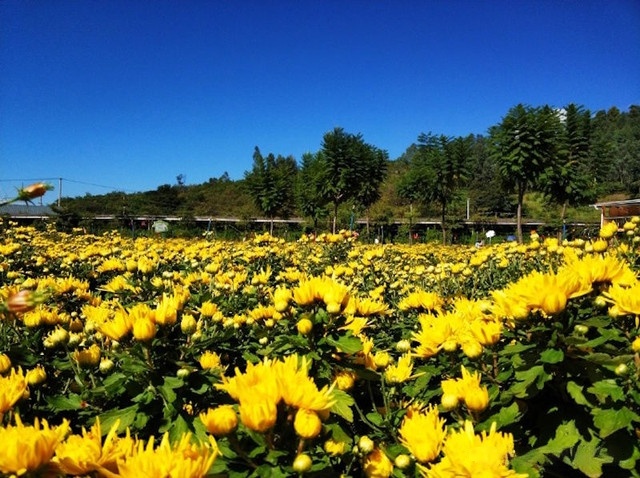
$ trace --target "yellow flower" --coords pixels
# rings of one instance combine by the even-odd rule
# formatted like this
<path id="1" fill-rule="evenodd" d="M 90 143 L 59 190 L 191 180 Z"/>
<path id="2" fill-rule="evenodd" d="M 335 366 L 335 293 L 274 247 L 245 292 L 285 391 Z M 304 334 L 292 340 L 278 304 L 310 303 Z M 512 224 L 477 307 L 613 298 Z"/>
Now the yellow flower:
<path id="1" fill-rule="evenodd" d="M 367 478 L 388 478 L 393 472 L 393 463 L 380 448 L 375 448 L 371 453 L 366 456 L 363 466 L 363 470 Z"/>
<path id="2" fill-rule="evenodd" d="M 281 313 L 287 311 L 289 304 L 293 297 L 292 293 L 288 288 L 279 287 L 274 290 L 273 296 L 274 304 L 276 311 Z"/>
<path id="3" fill-rule="evenodd" d="M 62 443 L 56 447 L 53 461 L 57 463 L 62 471 L 69 475 L 86 475 L 104 469 L 114 473 L 117 469 L 117 460 L 122 458 L 131 453 L 135 441 L 128 435 L 122 438 L 115 435 L 120 421 L 114 423 L 103 442 L 100 422 L 98 418 L 95 423 L 89 431 L 82 429 L 82 435 L 71 435 Z"/>
<path id="4" fill-rule="evenodd" d="M 180 325 L 181 331 L 185 334 L 193 334 L 197 329 L 197 320 L 190 314 L 186 314 L 182 317 Z"/>
<path id="5" fill-rule="evenodd" d="M 215 352 L 210 351 L 206 351 L 200 356 L 199 362 L 202 368 L 206 370 L 211 370 L 222 369 L 221 360 L 220 356 Z"/>
<path id="6" fill-rule="evenodd" d="M 243 424 L 252 430 L 259 432 L 265 432 L 274 426 L 277 419 L 277 408 L 276 403 L 258 397 L 255 401 L 246 400 L 240 403 L 239 407 L 240 417 Z"/>
<path id="7" fill-rule="evenodd" d="M 348 371 L 342 371 L 335 375 L 334 382 L 336 387 L 340 390 L 347 391 L 351 389 L 354 385 L 356 376 L 354 372 Z"/>
<path id="8" fill-rule="evenodd" d="M 154 316 L 155 322 L 159 325 L 169 326 L 175 324 L 177 320 L 177 313 L 180 308 L 180 299 L 176 297 L 171 297 L 164 295 L 162 299 L 154 311 Z"/>
<path id="9" fill-rule="evenodd" d="M 235 411 L 231 405 L 222 405 L 213 409 L 209 408 L 206 413 L 200 413 L 200 419 L 205 426 L 208 432 L 216 436 L 223 436 L 229 434 L 237 427 L 238 419 Z"/>
<path id="10" fill-rule="evenodd" d="M 594 253 L 595 252 L 602 252 L 606 251 L 608 247 L 608 243 L 607 241 L 603 239 L 599 239 L 599 240 L 594 241 L 592 245 Z"/>
<path id="11" fill-rule="evenodd" d="M 282 361 L 275 364 L 278 387 L 281 394 L 282 398 L 286 404 L 297 408 L 301 408 L 314 411 L 324 411 L 329 410 L 335 401 L 332 394 L 333 388 L 326 386 L 319 390 L 311 377 L 307 376 L 307 362 L 305 358 L 300 361 L 298 355 L 290 355 Z"/>
<path id="12" fill-rule="evenodd" d="M 296 325 L 298 332 L 302 335 L 307 335 L 312 331 L 313 325 L 312 321 L 307 318 L 303 318 L 298 321 Z"/>
<path id="13" fill-rule="evenodd" d="M 411 356 L 408 352 L 399 359 L 397 364 L 391 365 L 385 370 L 384 375 L 387 382 L 396 384 L 397 383 L 402 383 L 408 380 L 411 376 L 413 369 L 413 365 Z"/>
<path id="14" fill-rule="evenodd" d="M 11 361 L 9 357 L 5 354 L 4 353 L 0 353 L 0 375 L 1 375 L 7 372 L 11 367 Z"/>
<path id="15" fill-rule="evenodd" d="M 99 364 L 101 356 L 101 348 L 96 344 L 92 344 L 89 348 L 82 350 L 77 350 L 73 352 L 73 359 L 81 366 L 91 367 Z"/>
<path id="16" fill-rule="evenodd" d="M 615 305 L 617 312 L 621 315 L 627 315 L 625 314 L 640 316 L 640 281 L 632 287 L 625 287 L 615 284 L 611 286 L 608 290 L 603 293 L 607 301 Z"/>
<path id="17" fill-rule="evenodd" d="M 407 311 L 412 309 L 420 311 L 439 311 L 444 303 L 443 299 L 436 293 L 419 290 L 410 294 L 406 297 L 398 304 L 398 308 L 403 311 Z"/>
<path id="18" fill-rule="evenodd" d="M 380 315 L 385 315 L 389 314 L 389 309 L 388 305 L 381 301 L 368 298 L 358 299 L 357 298 L 356 303 L 357 314 L 361 316 Z"/>
<path id="19" fill-rule="evenodd" d="M 133 322 L 125 310 L 120 310 L 115 313 L 114 318 L 99 324 L 98 329 L 101 333 L 115 341 L 119 341 L 133 329 Z"/>
<path id="20" fill-rule="evenodd" d="M 151 340 L 155 337 L 156 333 L 156 326 L 154 322 L 149 318 L 138 317 L 133 324 L 133 335 L 136 340 L 143 342 L 147 342 Z"/>
<path id="21" fill-rule="evenodd" d="M 21 369 L 12 369 L 10 374 L 7 376 L 0 376 L 0 417 L 6 412 L 10 410 L 23 396 L 27 388 L 28 382 Z"/>
<path id="22" fill-rule="evenodd" d="M 609 239 L 613 237 L 618 231 L 618 226 L 616 222 L 612 221 L 611 221 L 602 226 L 599 233 L 599 236 L 604 239 Z"/>
<path id="23" fill-rule="evenodd" d="M 399 430 L 400 441 L 405 445 L 418 462 L 425 463 L 433 461 L 439 454 L 445 439 L 445 420 L 439 418 L 438 408 L 434 407 L 430 407 L 425 411 L 415 411 L 408 413 L 405 417 Z"/>
<path id="24" fill-rule="evenodd" d="M 209 436 L 209 441 L 202 444 L 191 444 L 191 437 L 189 433 L 184 434 L 181 439 L 172 445 L 169 440 L 168 433 L 165 433 L 159 446 L 155 449 L 153 436 L 146 445 L 143 441 L 138 442 L 132 453 L 118 460 L 118 473 L 121 478 L 156 477 L 174 477 L 197 478 L 206 476 L 219 452 L 214 438 Z"/>
<path id="25" fill-rule="evenodd" d="M 0 473 L 22 475 L 30 472 L 34 472 L 44 465 L 48 464 L 54 455 L 54 450 L 64 438 L 69 430 L 69 422 L 64 419 L 60 426 L 51 428 L 46 420 L 36 419 L 33 426 L 24 426 L 17 414 L 15 420 L 15 426 L 9 425 L 4 428 L 0 428 L 0 466 Z"/>
<path id="26" fill-rule="evenodd" d="M 294 423 L 294 428 L 299 437 L 306 439 L 312 439 L 319 435 L 322 428 L 321 421 L 317 414 L 313 411 L 303 409 L 299 409 L 295 414 Z"/>
<path id="27" fill-rule="evenodd" d="M 487 408 L 489 401 L 488 389 L 480 385 L 481 378 L 479 372 L 471 373 L 462 365 L 462 378 L 456 379 L 449 379 L 441 381 L 441 386 L 443 390 L 442 402 L 445 409 L 451 409 L 456 407 L 459 401 L 463 401 L 469 410 L 473 412 L 480 412 Z"/>
<path id="28" fill-rule="evenodd" d="M 331 439 L 326 440 L 323 447 L 325 452 L 332 456 L 337 456 L 342 455 L 345 451 L 346 447 L 346 443 L 341 441 L 336 441 L 330 438 Z"/>
<path id="29" fill-rule="evenodd" d="M 480 476 L 490 478 L 526 478 L 528 474 L 518 474 L 508 468 L 508 458 L 514 454 L 513 436 L 509 434 L 497 433 L 495 421 L 492 425 L 489 433 L 483 432 L 479 435 L 474 434 L 473 426 L 470 421 L 466 421 L 463 428 L 449 434 L 446 439 L 443 448 L 444 457 L 436 464 L 429 467 L 425 475 L 432 477 L 450 477 L 459 476 L 463 477 Z M 480 470 L 483 475 L 476 475 Z"/>
<path id="30" fill-rule="evenodd" d="M 217 313 L 219 312 L 218 306 L 214 303 L 210 302 L 204 302 L 201 304 L 200 311 L 201 315 L 207 317 L 212 317 Z"/>
<path id="31" fill-rule="evenodd" d="M 37 385 L 45 381 L 47 377 L 46 371 L 44 369 L 42 365 L 37 365 L 36 367 L 27 371 L 26 376 L 27 383 L 30 385 Z"/>

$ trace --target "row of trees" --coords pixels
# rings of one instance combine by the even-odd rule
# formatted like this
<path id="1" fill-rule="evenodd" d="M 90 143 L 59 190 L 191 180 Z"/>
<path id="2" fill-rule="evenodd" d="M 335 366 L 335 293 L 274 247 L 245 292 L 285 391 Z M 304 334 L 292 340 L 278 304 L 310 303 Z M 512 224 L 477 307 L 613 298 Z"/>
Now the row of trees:
<path id="1" fill-rule="evenodd" d="M 301 213 L 312 219 L 316 229 L 319 220 L 323 218 L 330 206 L 332 213 L 332 226 L 334 233 L 337 227 L 338 208 L 349 201 L 354 209 L 365 211 L 380 198 L 380 187 L 387 174 L 388 153 L 365 142 L 362 135 L 348 133 L 339 127 L 324 135 L 321 150 L 314 154 L 308 153 L 304 155 L 300 169 L 293 157 L 274 156 L 271 152 L 265 159 L 257 146 L 254 152 L 252 170 L 245 173 L 245 182 L 256 207 L 266 216 L 272 219 L 279 216 L 285 217 L 294 211 L 296 200 Z"/>
<path id="2" fill-rule="evenodd" d="M 564 221 L 567 207 L 594 202 L 599 195 L 614 187 L 621 168 L 627 173 L 622 181 L 629 192 L 637 192 L 640 175 L 640 144 L 639 109 L 632 106 L 628 115 L 637 123 L 630 140 L 625 143 L 625 160 L 619 161 L 615 134 L 605 135 L 597 123 L 610 123 L 610 115 L 617 122 L 619 113 L 614 110 L 594 117 L 583 107 L 573 104 L 561 109 L 554 109 L 549 106 L 535 107 L 519 104 L 508 111 L 502 121 L 490 129 L 488 137 L 452 137 L 423 133 L 407 156 L 396 189 L 398 197 L 408 202 L 410 208 L 437 205 L 442 226 L 442 238 L 446 243 L 448 207 L 462 195 L 470 196 L 470 190 L 488 191 L 483 199 L 492 210 L 508 209 L 508 194 L 514 194 L 516 207 L 517 239 L 522 242 L 522 219 L 525 194 L 536 190 L 561 207 L 560 221 Z M 324 135 L 321 151 L 305 155 L 299 170 L 293 158 L 274 157 L 271 153 L 265 160 L 256 147 L 253 169 L 245 174 L 245 179 L 257 208 L 268 217 L 281 216 L 293 211 L 295 200 L 299 210 L 316 224 L 330 205 L 335 229 L 339 206 L 347 202 L 359 212 L 366 212 L 380 197 L 381 187 L 386 178 L 388 158 L 386 152 L 366 143 L 360 135 L 349 134 L 339 127 Z M 297 193 L 292 186 L 298 184 Z"/>
<path id="3" fill-rule="evenodd" d="M 420 217 L 439 217 L 445 241 L 451 228 L 451 218 L 460 218 L 466 201 L 470 200 L 471 214 L 481 219 L 482 215 L 512 214 L 517 217 L 518 238 L 522 237 L 522 219 L 524 206 L 532 207 L 532 197 L 544 198 L 547 207 L 528 213 L 537 214 L 558 210 L 557 219 L 560 223 L 568 211 L 575 213 L 575 206 L 618 195 L 623 198 L 640 194 L 640 107 L 632 105 L 626 113 L 614 108 L 593 114 L 581 106 L 571 104 L 562 109 L 516 105 L 484 136 L 451 137 L 424 132 L 397 160 L 390 161 L 386 152 L 366 142 L 362 136 L 337 128 L 324 134 L 320 151 L 306 154 L 299 160 L 270 153 L 265 156 L 255 147 L 252 168 L 242 180 L 231 180 L 226 174 L 199 185 L 186 185 L 184 175 L 178 176 L 176 185 L 161 185 L 157 190 L 134 194 L 115 193 L 63 200 L 63 209 L 84 217 L 96 214 L 207 216 L 249 218 L 260 216 L 271 218 L 306 217 L 316 230 L 320 222 L 326 219 L 329 227 L 346 226 L 349 217 L 365 217 L 379 224 L 394 219 Z"/>

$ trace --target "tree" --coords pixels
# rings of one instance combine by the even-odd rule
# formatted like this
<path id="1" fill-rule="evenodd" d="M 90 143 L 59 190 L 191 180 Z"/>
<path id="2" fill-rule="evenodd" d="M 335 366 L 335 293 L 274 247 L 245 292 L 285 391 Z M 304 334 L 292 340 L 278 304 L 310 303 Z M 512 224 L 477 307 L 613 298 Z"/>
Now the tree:
<path id="1" fill-rule="evenodd" d="M 381 186 L 386 177 L 387 172 L 388 152 L 362 143 L 358 148 L 362 148 L 363 168 L 364 177 L 368 179 L 361 182 L 360 186 L 356 192 L 354 200 L 355 204 L 364 209 L 366 214 L 366 231 L 368 237 L 370 233 L 369 214 L 369 208 L 381 198 Z"/>
<path id="2" fill-rule="evenodd" d="M 321 195 L 322 164 L 318 154 L 306 153 L 302 157 L 302 163 L 300 168 L 296 185 L 298 206 L 302 214 L 313 221 L 314 231 L 317 230 L 319 220 L 323 219 L 326 215 L 326 202 Z"/>
<path id="3" fill-rule="evenodd" d="M 286 158 L 279 155 L 277 159 L 271 152 L 265 159 L 259 149 L 256 145 L 253 156 L 253 169 L 249 172 L 245 172 L 245 183 L 249 193 L 259 211 L 270 219 L 270 233 L 273 233 L 274 217 L 285 217 L 294 209 L 294 192 L 291 186 L 294 182 L 297 172 L 297 166 L 294 158 L 290 156 Z"/>
<path id="4" fill-rule="evenodd" d="M 322 200 L 333 205 L 333 232 L 335 233 L 339 205 L 356 198 L 359 192 L 363 198 L 374 190 L 379 189 L 381 181 L 376 177 L 367 177 L 379 162 L 380 154 L 374 147 L 364 142 L 361 134 L 356 135 L 345 132 L 343 128 L 335 128 L 334 130 L 325 134 L 323 138 L 322 148 L 318 155 L 320 163 L 319 173 L 321 189 L 320 193 Z M 367 193 L 362 193 L 368 187 L 372 189 Z M 365 185 L 369 180 L 371 185 Z"/>
<path id="5" fill-rule="evenodd" d="M 488 142 L 485 137 L 479 135 L 468 137 L 471 144 L 471 156 L 469 162 L 469 179 L 467 193 L 474 210 L 496 215 L 501 212 L 511 212 L 512 205 L 508 197 L 503 192 L 504 188 L 502 178 L 499 173 L 498 166 L 494 158 L 489 154 Z"/>
<path id="6" fill-rule="evenodd" d="M 447 208 L 456 196 L 460 186 L 464 183 L 467 177 L 468 160 L 470 156 L 471 146 L 471 139 L 459 137 L 452 139 L 443 135 L 422 134 L 418 138 L 418 151 L 410 161 L 410 168 L 403 178 L 399 188 L 399 194 L 413 203 L 414 201 L 425 204 L 432 202 L 438 203 L 440 210 L 443 243 L 446 243 L 446 228 Z"/>
<path id="7" fill-rule="evenodd" d="M 561 206 L 560 220 L 564 222 L 567 206 L 585 204 L 596 199 L 593 182 L 588 170 L 588 161 L 590 150 L 590 112 L 574 104 L 569 104 L 564 111 L 556 155 L 539 178 L 543 192 L 552 200 Z"/>
<path id="8" fill-rule="evenodd" d="M 560 120 L 557 113 L 548 106 L 536 108 L 520 104 L 511 108 L 500 124 L 490 128 L 490 137 L 492 154 L 498 165 L 500 173 L 506 184 L 511 190 L 515 190 L 517 201 L 517 236 L 518 242 L 522 243 L 522 209 L 525 193 L 536 185 L 541 175 L 555 155 L 560 127 Z"/>

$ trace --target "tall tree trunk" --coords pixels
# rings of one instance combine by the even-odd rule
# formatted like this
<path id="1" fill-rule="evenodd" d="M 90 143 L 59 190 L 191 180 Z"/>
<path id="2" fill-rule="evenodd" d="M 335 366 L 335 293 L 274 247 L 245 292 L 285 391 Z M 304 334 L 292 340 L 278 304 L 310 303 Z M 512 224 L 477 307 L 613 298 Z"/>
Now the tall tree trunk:
<path id="1" fill-rule="evenodd" d="M 273 236 L 274 223 L 274 219 L 272 216 L 270 219 L 270 235 Z"/>
<path id="2" fill-rule="evenodd" d="M 366 230 L 367 240 L 370 241 L 370 222 L 369 211 L 367 208 L 366 215 Z"/>
<path id="3" fill-rule="evenodd" d="M 518 194 L 517 215 L 516 219 L 517 223 L 517 240 L 519 244 L 523 244 L 522 223 L 522 209 L 524 197 L 524 186 L 518 184 Z"/>
<path id="4" fill-rule="evenodd" d="M 443 245 L 446 245 L 446 227 L 445 223 L 446 213 L 446 205 L 443 201 L 442 205 L 441 216 L 441 225 L 442 233 Z"/>
<path id="5" fill-rule="evenodd" d="M 334 207 L 333 222 L 332 231 L 334 235 L 336 232 L 337 221 L 338 207 L 338 203 L 336 202 L 334 202 Z"/>

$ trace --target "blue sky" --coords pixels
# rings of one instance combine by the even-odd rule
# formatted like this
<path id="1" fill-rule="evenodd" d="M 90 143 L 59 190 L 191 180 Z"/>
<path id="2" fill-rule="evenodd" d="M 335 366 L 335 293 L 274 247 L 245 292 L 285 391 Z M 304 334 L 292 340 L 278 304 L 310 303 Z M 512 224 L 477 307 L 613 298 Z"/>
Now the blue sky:
<path id="1" fill-rule="evenodd" d="M 251 168 L 253 149 L 301 158 L 303 153 L 319 151 L 323 134 L 339 126 L 387 152 L 395 160 L 423 131 L 449 135 L 486 134 L 516 104 L 563 106 L 572 102 L 594 111 L 640 103 L 640 3 L 636 0 L 534 0 L 451 1 L 333 0 L 211 1 L 199 0 L 3 0 L 0 4 L 0 197 L 10 195 L 20 183 L 38 179 L 63 178 L 63 196 L 157 189 L 160 184 L 175 184 L 177 174 L 185 174 L 187 184 L 199 184 L 226 172 L 236 180 Z"/>

